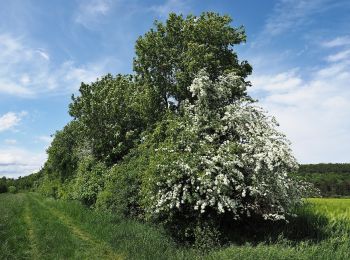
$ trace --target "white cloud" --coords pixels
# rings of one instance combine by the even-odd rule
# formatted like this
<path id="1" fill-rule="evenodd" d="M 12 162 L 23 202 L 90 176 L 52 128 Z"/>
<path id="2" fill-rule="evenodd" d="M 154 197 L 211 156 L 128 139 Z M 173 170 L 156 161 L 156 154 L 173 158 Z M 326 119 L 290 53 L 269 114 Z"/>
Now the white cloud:
<path id="1" fill-rule="evenodd" d="M 50 61 L 50 57 L 48 53 L 42 50 L 36 50 L 37 53 L 43 58 L 48 61 L 49 59 Z"/>
<path id="2" fill-rule="evenodd" d="M 185 1 L 179 0 L 167 0 L 164 4 L 151 6 L 150 9 L 152 11 L 156 13 L 161 17 L 163 18 L 168 16 L 168 14 L 172 12 L 177 13 L 186 13 L 188 10 L 188 6 L 187 6 Z"/>
<path id="3" fill-rule="evenodd" d="M 24 111 L 19 113 L 9 112 L 1 116 L 0 117 L 0 132 L 11 129 L 16 126 L 18 125 L 21 120 L 21 119 L 28 113 Z"/>
<path id="4" fill-rule="evenodd" d="M 302 80 L 297 74 L 297 70 L 292 70 L 285 72 L 274 75 L 273 76 L 269 75 L 252 76 L 250 79 L 254 87 L 253 87 L 251 91 L 254 92 L 263 91 L 267 91 L 271 92 L 274 91 L 275 93 L 286 92 L 290 91 L 297 88 L 301 86 L 302 82 Z"/>
<path id="5" fill-rule="evenodd" d="M 111 64 L 115 65 L 116 61 L 108 59 L 101 60 L 86 64 L 78 65 L 73 60 L 67 60 L 60 64 L 54 64 L 50 59 L 50 55 L 45 51 L 41 49 L 33 48 L 24 44 L 24 40 L 20 38 L 16 38 L 7 34 L 0 34 L 0 93 L 17 96 L 32 98 L 39 94 L 46 94 L 71 93 L 79 87 L 81 82 L 89 83 L 107 72 L 107 67 L 111 67 Z"/>
<path id="6" fill-rule="evenodd" d="M 294 70 L 275 74 L 252 77 L 253 86 L 250 91 L 251 95 L 255 97 L 260 94 L 260 104 L 269 111 L 270 115 L 275 115 L 281 126 L 281 130 L 286 133 L 288 138 L 292 141 L 292 147 L 297 158 L 303 163 L 334 162 L 349 162 L 349 154 L 347 144 L 350 144 L 350 101 L 350 88 L 348 88 L 350 80 L 350 60 L 342 59 L 335 63 L 328 63 L 321 67 L 316 69 L 306 77 L 301 74 L 301 70 Z M 258 89 L 254 89 L 256 84 Z"/>
<path id="7" fill-rule="evenodd" d="M 324 12 L 330 9 L 344 4 L 349 4 L 345 1 L 318 0 L 307 1 L 303 0 L 280 0 L 276 4 L 272 14 L 266 22 L 264 30 L 264 34 L 275 35 L 288 31 L 295 30 L 301 26 L 305 27 L 309 23 L 312 16 L 316 14 Z"/>
<path id="8" fill-rule="evenodd" d="M 52 136 L 48 136 L 42 135 L 43 136 L 38 136 L 37 139 L 38 140 L 45 143 L 50 144 L 52 142 L 53 138 Z"/>
<path id="9" fill-rule="evenodd" d="M 0 78 L 0 93 L 10 94 L 10 95 L 26 97 L 30 97 L 34 96 L 34 92 L 32 90 L 18 84 L 10 79 L 10 80 Z M 0 77 L 1 75 L 1 71 L 0 72 Z"/>
<path id="10" fill-rule="evenodd" d="M 42 166 L 46 160 L 47 156 L 45 153 L 35 153 L 22 148 L 13 147 L 9 148 L 8 147 L 4 148 L 0 148 L 0 176 L 4 176 L 14 178 L 22 176 L 28 175 L 39 170 Z"/>
<path id="11" fill-rule="evenodd" d="M 342 61 L 340 60 L 348 59 L 350 56 L 350 49 L 342 51 L 341 51 L 335 54 L 331 55 L 330 54 L 327 58 L 328 61 L 333 62 Z"/>
<path id="12" fill-rule="evenodd" d="M 113 2 L 109 0 L 90 0 L 88 1 L 82 1 L 79 7 L 75 16 L 75 22 L 84 26 L 90 29 L 94 24 L 99 22 L 101 17 L 107 15 L 109 12 L 112 6 Z"/>
<path id="13" fill-rule="evenodd" d="M 322 44 L 324 47 L 328 47 L 330 48 L 342 46 L 350 45 L 350 36 L 340 36 L 342 37 L 338 37 L 329 41 L 327 41 Z"/>

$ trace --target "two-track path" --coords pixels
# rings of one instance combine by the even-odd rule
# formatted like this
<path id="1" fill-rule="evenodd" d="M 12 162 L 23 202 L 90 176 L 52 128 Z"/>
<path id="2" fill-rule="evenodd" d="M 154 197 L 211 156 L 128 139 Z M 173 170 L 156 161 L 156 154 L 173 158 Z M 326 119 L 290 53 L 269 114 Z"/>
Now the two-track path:
<path id="1" fill-rule="evenodd" d="M 112 249 L 109 244 L 96 238 L 92 234 L 85 230 L 69 216 L 62 211 L 47 204 L 37 197 L 31 194 L 27 194 L 27 200 L 24 212 L 24 219 L 27 226 L 27 236 L 29 241 L 31 259 L 39 259 L 52 258 L 59 259 L 66 258 L 52 252 L 50 252 L 50 248 L 53 251 L 58 249 L 48 247 L 42 248 L 45 243 L 45 238 L 50 238 L 50 235 L 53 237 L 55 236 L 61 239 L 56 243 L 60 243 L 66 238 L 73 242 L 67 242 L 67 246 L 71 245 L 73 254 L 68 258 L 73 259 L 124 259 L 123 255 L 119 254 Z M 44 225 L 47 232 L 51 232 L 51 234 L 46 234 L 39 230 L 40 224 Z M 61 228 L 56 228 L 58 224 Z M 58 233 L 62 234 L 55 234 L 56 231 Z M 43 214 L 36 214 L 40 212 Z"/>

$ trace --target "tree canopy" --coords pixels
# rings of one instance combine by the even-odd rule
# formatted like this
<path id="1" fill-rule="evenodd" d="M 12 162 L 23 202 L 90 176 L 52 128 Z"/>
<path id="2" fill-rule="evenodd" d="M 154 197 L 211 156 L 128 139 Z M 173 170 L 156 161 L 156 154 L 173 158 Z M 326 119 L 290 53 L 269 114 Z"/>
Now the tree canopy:
<path id="1" fill-rule="evenodd" d="M 247 61 L 240 62 L 236 54 L 233 49 L 234 45 L 245 42 L 246 36 L 243 27 L 233 28 L 231 25 L 232 20 L 228 15 L 221 16 L 215 13 L 204 13 L 198 17 L 191 15 L 184 18 L 182 15 L 170 14 L 168 19 L 164 24 L 156 20 L 155 27 L 137 40 L 135 48 L 136 52 L 136 56 L 134 60 L 134 69 L 140 81 L 155 92 L 155 101 L 158 107 L 164 108 L 168 107 L 169 101 L 175 100 L 179 103 L 186 99 L 191 99 L 191 94 L 188 89 L 193 80 L 200 70 L 205 69 L 212 80 L 225 73 L 233 71 L 244 78 L 252 72 L 252 68 Z"/>

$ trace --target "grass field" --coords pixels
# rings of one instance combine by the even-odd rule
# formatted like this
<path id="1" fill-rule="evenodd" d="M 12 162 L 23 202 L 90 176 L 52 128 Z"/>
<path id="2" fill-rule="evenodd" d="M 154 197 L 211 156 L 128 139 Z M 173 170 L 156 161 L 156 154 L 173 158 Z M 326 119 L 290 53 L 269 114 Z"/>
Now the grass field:
<path id="1" fill-rule="evenodd" d="M 296 222 L 286 227 L 301 230 L 293 230 L 292 234 L 305 232 L 311 236 L 304 239 L 291 239 L 282 233 L 277 240 L 272 242 L 262 241 L 255 243 L 249 242 L 233 244 L 205 253 L 191 248 L 179 247 L 171 240 L 161 228 L 130 220 L 125 220 L 113 215 L 91 211 L 77 203 L 51 200 L 32 193 L 20 193 L 18 194 L 0 194 L 0 259 L 350 259 L 350 199 L 308 199 L 308 210 L 303 213 L 305 217 L 303 221 Z M 311 217 L 304 213 L 310 211 L 317 213 Z"/>

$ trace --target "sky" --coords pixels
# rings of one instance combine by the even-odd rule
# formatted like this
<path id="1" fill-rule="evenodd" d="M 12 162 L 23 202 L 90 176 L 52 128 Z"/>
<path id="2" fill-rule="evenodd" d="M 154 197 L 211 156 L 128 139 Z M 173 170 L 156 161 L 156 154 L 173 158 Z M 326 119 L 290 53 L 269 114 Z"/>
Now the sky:
<path id="1" fill-rule="evenodd" d="M 149 0 L 86 0 L 82 1 L 66 0 L 0 0 L 0 176 L 13 177 L 24 176 L 40 169 L 47 158 L 46 151 L 52 140 L 52 135 L 72 119 L 67 113 L 72 94 L 77 94 L 81 82 L 89 83 L 107 73 L 132 73 L 132 63 L 135 41 L 152 27 L 154 20 L 165 21 L 170 12 L 198 15 L 207 10 L 229 15 L 233 18 L 232 27 L 245 26 L 247 42 L 234 48 L 241 60 L 248 60 L 253 67 L 253 73 L 248 79 L 253 83 L 248 92 L 280 123 L 280 128 L 291 142 L 294 155 L 300 163 L 350 162 L 350 56 L 350 1 L 346 0 L 210 0 Z"/>

